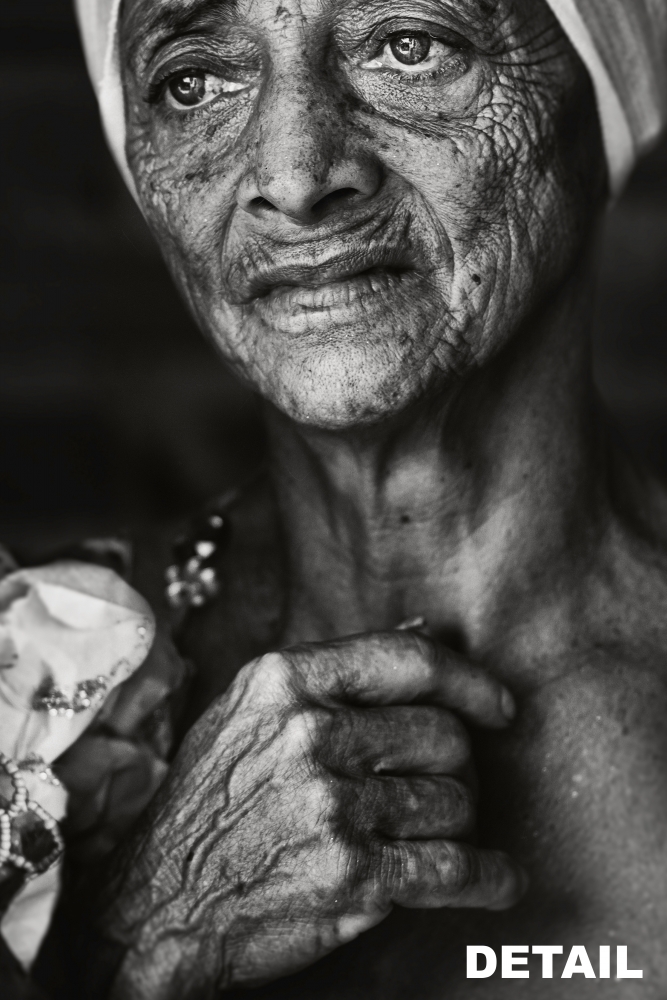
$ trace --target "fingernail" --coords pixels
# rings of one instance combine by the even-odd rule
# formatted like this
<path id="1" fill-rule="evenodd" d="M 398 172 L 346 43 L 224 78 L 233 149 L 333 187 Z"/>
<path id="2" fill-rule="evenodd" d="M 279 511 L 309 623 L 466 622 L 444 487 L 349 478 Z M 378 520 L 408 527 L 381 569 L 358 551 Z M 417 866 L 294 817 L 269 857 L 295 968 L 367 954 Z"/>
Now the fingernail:
<path id="1" fill-rule="evenodd" d="M 400 623 L 396 628 L 396 630 L 405 631 L 416 630 L 420 630 L 425 628 L 427 624 L 426 619 L 422 616 L 416 616 Z"/>
<path id="2" fill-rule="evenodd" d="M 506 688 L 502 688 L 501 693 L 501 709 L 504 716 L 508 721 L 513 721 L 516 715 L 516 705 L 513 696 Z"/>

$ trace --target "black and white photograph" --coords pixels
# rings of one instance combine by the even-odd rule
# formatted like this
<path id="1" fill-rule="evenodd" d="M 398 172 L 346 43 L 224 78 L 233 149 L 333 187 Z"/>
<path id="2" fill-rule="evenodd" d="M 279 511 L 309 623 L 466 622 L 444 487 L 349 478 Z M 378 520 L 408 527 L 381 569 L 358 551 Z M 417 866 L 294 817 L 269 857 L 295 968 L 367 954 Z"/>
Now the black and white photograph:
<path id="1" fill-rule="evenodd" d="M 667 0 L 0 0 L 0 1000 L 667 1000 Z"/>

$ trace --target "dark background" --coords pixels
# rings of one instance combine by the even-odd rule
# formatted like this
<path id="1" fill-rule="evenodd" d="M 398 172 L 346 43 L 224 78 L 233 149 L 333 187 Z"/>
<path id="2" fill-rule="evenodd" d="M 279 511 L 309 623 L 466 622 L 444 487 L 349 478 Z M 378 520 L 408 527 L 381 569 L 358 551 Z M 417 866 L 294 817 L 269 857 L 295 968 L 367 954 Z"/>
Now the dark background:
<path id="1" fill-rule="evenodd" d="M 26 556 L 85 533 L 101 533 L 123 523 L 165 518 L 184 511 L 247 474 L 262 452 L 255 403 L 226 373 L 184 312 L 140 215 L 123 186 L 103 142 L 93 95 L 84 69 L 69 0 L 0 0 L 0 538 Z M 661 475 L 667 476 L 667 145 L 663 145 L 640 169 L 626 195 L 608 218 L 596 344 L 596 378 L 620 433 Z"/>

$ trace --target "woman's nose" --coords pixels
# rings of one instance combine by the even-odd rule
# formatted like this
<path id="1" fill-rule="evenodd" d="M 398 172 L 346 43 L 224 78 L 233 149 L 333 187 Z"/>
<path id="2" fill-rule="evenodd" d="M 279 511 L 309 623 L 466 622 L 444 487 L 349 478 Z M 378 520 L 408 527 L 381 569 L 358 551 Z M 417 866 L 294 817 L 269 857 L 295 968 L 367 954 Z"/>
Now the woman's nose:
<path id="1" fill-rule="evenodd" d="M 302 79 L 301 86 L 274 86 L 258 109 L 258 139 L 253 163 L 239 185 L 237 200 L 240 207 L 256 216 L 281 214 L 295 224 L 303 226 L 315 225 L 336 212 L 373 197 L 381 185 L 382 173 L 380 164 L 370 151 L 359 149 L 358 142 L 352 147 L 345 114 L 340 108 L 340 95 L 328 95 L 324 89 L 315 90 Z"/>

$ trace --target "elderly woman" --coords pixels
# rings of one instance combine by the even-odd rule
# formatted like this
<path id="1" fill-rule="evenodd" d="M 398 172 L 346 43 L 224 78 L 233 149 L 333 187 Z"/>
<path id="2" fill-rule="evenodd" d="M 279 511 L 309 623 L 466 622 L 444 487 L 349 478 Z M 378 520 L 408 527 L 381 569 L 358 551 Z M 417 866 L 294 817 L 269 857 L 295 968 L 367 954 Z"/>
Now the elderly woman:
<path id="1" fill-rule="evenodd" d="M 666 741 L 667 497 L 610 446 L 595 407 L 589 362 L 596 237 L 600 216 L 666 118 L 667 6 L 658 0 L 78 0 L 84 38 L 111 146 L 187 303 L 227 364 L 263 398 L 270 441 L 271 471 L 193 525 L 175 563 L 136 555 L 148 595 L 166 571 L 181 653 L 197 667 L 184 738 L 167 780 L 119 858 L 97 921 L 100 977 L 91 995 L 124 1000 L 209 997 L 259 983 L 264 997 L 393 1000 L 516 996 L 513 979 L 466 979 L 466 945 L 555 946 L 552 978 L 538 951 L 525 997 L 589 997 L 589 970 L 583 963 L 564 981 L 559 949 L 585 945 L 608 998 L 664 997 L 667 981 Z M 625 946 L 642 982 L 615 967 L 615 945 Z"/>

